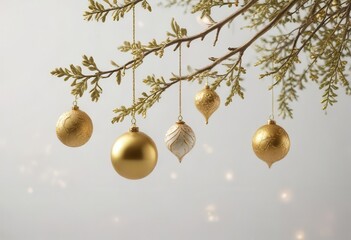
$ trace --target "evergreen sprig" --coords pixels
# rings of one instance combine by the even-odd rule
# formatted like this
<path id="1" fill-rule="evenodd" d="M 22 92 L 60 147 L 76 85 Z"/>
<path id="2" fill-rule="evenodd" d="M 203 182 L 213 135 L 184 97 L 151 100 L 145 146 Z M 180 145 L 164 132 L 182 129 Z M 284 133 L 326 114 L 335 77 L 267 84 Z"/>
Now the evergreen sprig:
<path id="1" fill-rule="evenodd" d="M 72 64 L 67 68 L 57 68 L 52 71 L 51 74 L 60 78 L 64 78 L 65 81 L 72 80 L 71 86 L 73 87 L 71 92 L 73 96 L 79 97 L 83 96 L 84 92 L 88 90 L 89 83 L 93 87 L 89 91 L 92 101 L 98 101 L 102 93 L 102 88 L 99 83 L 102 78 L 108 78 L 112 73 L 101 71 L 97 66 L 93 57 L 89 57 L 84 54 L 82 62 L 82 66 L 89 71 L 95 73 L 89 75 L 83 73 L 83 68 L 80 66 L 76 66 Z M 121 69 L 117 74 L 117 83 L 120 84 L 123 72 Z M 112 61 L 112 66 L 117 64 Z"/>
<path id="2" fill-rule="evenodd" d="M 200 1 L 192 0 L 168 0 L 166 1 L 162 1 L 159 5 L 166 7 L 168 7 L 179 6 L 187 8 L 185 9 L 187 10 L 189 6 L 191 8 L 191 12 L 194 13 L 201 12 L 201 19 L 205 16 L 211 16 L 212 10 L 212 8 L 226 6 L 230 8 L 234 6 L 238 6 L 240 1 L 236 0 L 232 0 L 234 1 L 229 0 L 223 1 L 225 0 L 198 0 Z"/>
<path id="3" fill-rule="evenodd" d="M 117 0 L 101 0 L 105 3 L 104 4 L 97 2 L 99 1 L 89 0 L 89 7 L 88 5 L 89 10 L 85 11 L 83 15 L 85 19 L 85 20 L 89 21 L 93 20 L 105 22 L 108 15 L 111 13 L 112 18 L 114 21 L 118 21 L 125 16 L 125 14 L 129 12 L 134 6 L 141 2 L 142 7 L 147 10 L 151 12 L 152 10 L 151 5 L 145 0 L 124 0 L 124 2 L 122 6 Z"/>
<path id="4" fill-rule="evenodd" d="M 205 17 L 206 16 L 211 16 L 212 10 L 212 8 L 219 7 L 228 6 L 226 7 L 230 8 L 234 6 L 238 6 L 239 3 L 238 0 L 233 1 L 229 0 L 223 1 L 225 0 L 200 0 L 199 2 L 192 7 L 192 13 L 201 12 L 201 18 Z"/>
<path id="5" fill-rule="evenodd" d="M 153 39 L 147 43 L 126 41 L 119 47 L 119 51 L 131 54 L 132 60 L 122 64 L 111 61 L 113 68 L 109 70 L 100 70 L 92 57 L 83 56 L 82 66 L 71 65 L 66 68 L 57 68 L 51 73 L 67 81 L 72 81 L 72 94 L 81 97 L 88 90 L 93 101 L 99 101 L 102 91 L 99 80 L 115 76 L 117 84 L 120 84 L 126 71 L 140 66 L 146 57 L 152 53 L 162 58 L 166 49 L 171 47 L 175 50 L 184 45 L 190 48 L 193 41 L 202 40 L 211 33 L 215 33 L 213 45 L 220 41 L 219 36 L 222 28 L 243 15 L 246 20 L 246 27 L 254 29 L 256 33 L 242 44 L 234 47 L 230 46 L 225 54 L 221 56 L 209 56 L 209 64 L 196 68 L 183 76 L 178 76 L 174 73 L 168 82 L 163 77 L 147 76 L 143 83 L 150 87 L 149 92 L 143 92 L 133 106 L 122 106 L 114 110 L 116 115 L 112 122 L 120 122 L 134 111 L 146 117 L 147 112 L 155 103 L 161 99 L 162 93 L 179 81 L 196 81 L 200 83 L 209 78 L 213 79 L 211 86 L 214 90 L 222 85 L 229 87 L 229 93 L 226 97 L 226 105 L 230 105 L 235 95 L 244 98 L 244 90 L 241 85 L 246 72 L 243 61 L 246 50 L 255 44 L 258 54 L 258 61 L 256 65 L 264 69 L 259 78 L 271 78 L 275 80 L 273 86 L 281 86 L 277 101 L 281 117 L 293 117 L 291 103 L 298 100 L 299 91 L 303 90 L 309 82 L 317 83 L 323 92 L 322 97 L 322 108 L 326 109 L 337 102 L 337 96 L 341 88 L 345 89 L 346 94 L 351 94 L 349 79 L 351 50 L 351 23 L 350 19 L 351 2 L 347 0 L 284 0 L 280 1 L 272 0 L 263 1 L 253 0 L 243 0 L 242 6 L 219 21 L 214 21 L 211 16 L 216 9 L 223 6 L 232 7 L 239 5 L 237 1 L 213 0 L 209 1 L 199 0 L 168 0 L 161 5 L 169 7 L 180 6 L 187 8 L 192 8 L 192 12 L 198 12 L 212 20 L 208 28 L 201 32 L 188 36 L 188 29 L 181 27 L 173 18 L 170 30 L 166 32 L 166 36 L 164 40 Z M 140 3 L 143 8 L 151 11 L 151 7 L 146 0 L 124 0 L 122 4 L 115 0 L 103 0 L 99 1 L 89 0 L 89 9 L 84 15 L 87 20 L 105 21 L 110 13 L 113 20 L 119 20 L 135 6 Z M 272 29 L 276 30 L 270 35 L 266 34 Z"/>
<path id="6" fill-rule="evenodd" d="M 350 94 L 350 85 L 347 79 L 347 59 L 351 57 L 350 48 L 349 36 L 351 29 L 350 20 L 350 13 L 351 3 L 346 1 L 335 3 L 331 1 L 300 1 L 292 13 L 304 12 L 305 14 L 297 14 L 293 17 L 289 16 L 285 16 L 280 23 L 283 27 L 292 24 L 292 30 L 289 32 L 282 28 L 278 28 L 280 34 L 274 35 L 268 38 L 264 38 L 258 49 L 263 55 L 258 64 L 270 70 L 260 76 L 262 77 L 273 76 L 276 82 L 275 85 L 282 84 L 281 92 L 278 99 L 280 115 L 292 117 L 292 109 L 289 104 L 298 99 L 298 90 L 304 89 L 306 81 L 316 82 L 323 91 L 321 103 L 324 110 L 330 106 L 337 102 L 337 92 L 340 87 L 345 87 L 346 94 Z M 306 67 L 301 72 L 297 72 L 296 66 L 300 64 L 301 56 L 308 56 L 307 64 L 304 60 Z M 268 16 L 264 16 L 253 18 L 252 22 L 255 26 L 258 24 L 257 20 Z M 266 14 L 262 11 L 255 11 L 255 15 L 260 14 Z M 259 8 L 262 8 L 268 2 L 260 4 Z"/>
<path id="7" fill-rule="evenodd" d="M 112 123 L 122 122 L 126 116 L 130 115 L 134 112 L 145 117 L 146 117 L 148 110 L 157 102 L 161 99 L 162 94 L 167 88 L 171 87 L 174 83 L 167 83 L 163 77 L 157 78 L 153 75 L 147 76 L 147 77 L 142 81 L 152 89 L 148 92 L 150 93 L 143 92 L 137 100 L 134 105 L 129 107 L 123 106 L 115 109 L 114 112 L 117 116 L 113 117 Z"/>

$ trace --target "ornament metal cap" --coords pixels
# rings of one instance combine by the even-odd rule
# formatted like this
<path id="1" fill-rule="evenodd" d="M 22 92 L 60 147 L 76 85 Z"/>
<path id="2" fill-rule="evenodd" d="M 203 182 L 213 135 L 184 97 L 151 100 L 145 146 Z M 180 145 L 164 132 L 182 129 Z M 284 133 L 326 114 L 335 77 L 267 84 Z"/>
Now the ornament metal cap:
<path id="1" fill-rule="evenodd" d="M 131 132 L 139 132 L 139 127 L 135 126 L 137 125 L 132 125 L 129 130 Z"/>
<path id="2" fill-rule="evenodd" d="M 267 124 L 270 124 L 268 125 L 272 124 L 276 125 L 276 121 L 274 119 L 269 119 L 267 122 Z"/>

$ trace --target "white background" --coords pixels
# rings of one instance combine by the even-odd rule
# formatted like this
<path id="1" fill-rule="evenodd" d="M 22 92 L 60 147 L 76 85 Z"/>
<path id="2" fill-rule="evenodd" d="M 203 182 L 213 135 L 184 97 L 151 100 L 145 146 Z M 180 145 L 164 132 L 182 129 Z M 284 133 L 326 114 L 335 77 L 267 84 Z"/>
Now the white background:
<path id="1" fill-rule="evenodd" d="M 270 112 L 269 80 L 259 80 L 260 69 L 250 67 L 243 83 L 245 90 L 245 101 L 236 97 L 229 107 L 222 106 L 210 119 L 209 125 L 204 125 L 204 120 L 193 104 L 194 95 L 204 87 L 194 83 L 184 85 L 184 119 L 193 129 L 197 137 L 196 146 L 181 163 L 167 150 L 163 141 L 165 132 L 177 119 L 177 88 L 165 92 L 161 102 L 150 111 L 146 119 L 138 118 L 138 126 L 155 140 L 159 151 L 158 165 L 150 176 L 140 181 L 126 180 L 115 173 L 110 162 L 110 149 L 115 139 L 130 128 L 129 118 L 122 124 L 112 125 L 113 109 L 131 102 L 131 75 L 127 74 L 121 86 L 117 86 L 114 79 L 103 80 L 104 93 L 98 103 L 92 103 L 88 95 L 79 100 L 80 108 L 88 113 L 94 122 L 94 134 L 90 141 L 81 148 L 67 148 L 58 141 L 55 134 L 55 125 L 59 116 L 70 109 L 73 101 L 68 83 L 49 74 L 56 67 L 80 63 L 82 54 L 93 55 L 102 69 L 110 69 L 109 60 L 122 64 L 130 59 L 129 55 L 118 52 L 117 47 L 125 40 L 131 40 L 131 18 L 129 14 L 122 22 L 97 23 L 84 21 L 82 15 L 89 1 L 47 0 L 0 0 L 0 231 L 0 240 L 115 239 L 131 240 L 222 239 L 262 240 L 317 239 L 343 240 L 351 239 L 350 206 L 351 165 L 350 130 L 350 99 L 340 90 L 339 102 L 325 114 L 320 103 L 322 93 L 316 84 L 307 84 L 307 89 L 300 93 L 299 103 L 294 104 L 294 120 L 277 119 L 290 135 L 291 149 L 287 157 L 269 169 L 264 162 L 256 158 L 251 148 L 251 138 L 256 129 L 265 124 Z M 173 17 L 183 26 L 188 26 L 189 36 L 206 28 L 194 15 L 183 15 L 183 9 L 162 9 L 153 2 L 153 14 L 137 9 L 137 38 L 145 43 L 153 38 L 162 41 Z M 213 34 L 209 35 L 203 43 L 196 41 L 191 49 L 184 49 L 184 66 L 200 67 L 209 63 L 207 57 L 224 55 L 227 48 L 241 43 L 256 32 L 240 30 L 240 22 L 228 29 L 223 29 L 219 46 L 212 48 Z M 151 55 L 137 71 L 138 81 L 149 74 L 169 78 L 177 69 L 176 55 L 169 49 L 162 60 Z M 257 58 L 252 48 L 244 58 L 245 63 L 254 64 Z M 228 89 L 224 86 L 218 90 L 224 102 Z M 231 12 L 224 8 L 218 15 L 225 16 Z M 138 84 L 138 92 L 145 90 Z"/>

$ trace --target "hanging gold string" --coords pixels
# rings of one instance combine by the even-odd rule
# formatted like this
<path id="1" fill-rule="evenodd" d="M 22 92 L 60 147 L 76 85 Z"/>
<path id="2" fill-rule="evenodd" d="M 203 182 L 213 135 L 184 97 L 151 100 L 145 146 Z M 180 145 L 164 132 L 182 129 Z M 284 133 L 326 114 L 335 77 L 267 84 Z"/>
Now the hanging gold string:
<path id="1" fill-rule="evenodd" d="M 132 125 L 136 125 L 135 110 L 136 98 L 135 94 L 136 90 L 135 84 L 136 86 L 135 79 L 135 63 L 134 61 L 132 71 L 132 75 L 133 97 L 133 106 L 132 115 L 132 119 L 131 121 Z M 132 32 L 133 36 L 133 47 L 135 47 L 136 39 L 135 34 L 136 36 L 135 19 L 135 6 L 133 6 L 133 12 L 132 16 L 133 20 Z M 135 61 L 135 56 L 134 59 Z"/>
<path id="2" fill-rule="evenodd" d="M 183 120 L 182 113 L 182 80 L 179 80 L 179 113 L 178 120 L 181 121 Z M 182 74 L 182 46 L 180 43 L 179 50 L 179 78 L 181 78 Z"/>
<path id="3" fill-rule="evenodd" d="M 271 91 L 272 99 L 272 120 L 274 120 L 274 114 L 275 116 L 274 109 L 274 100 L 275 102 L 274 95 L 274 81 L 272 77 L 272 87 Z"/>
<path id="4" fill-rule="evenodd" d="M 274 95 L 274 78 L 272 75 L 272 78 L 271 83 L 272 81 L 271 90 L 271 114 L 270 119 L 273 120 L 274 120 L 274 114 L 275 116 L 274 109 L 274 100 L 275 102 Z M 274 63 L 272 63 L 273 67 L 273 72 L 274 70 Z"/>

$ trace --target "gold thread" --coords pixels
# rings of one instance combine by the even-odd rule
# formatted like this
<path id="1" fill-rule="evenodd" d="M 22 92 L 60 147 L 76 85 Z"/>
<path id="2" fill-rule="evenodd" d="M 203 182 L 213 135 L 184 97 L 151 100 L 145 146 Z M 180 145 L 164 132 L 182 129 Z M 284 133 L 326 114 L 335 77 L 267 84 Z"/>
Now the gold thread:
<path id="1" fill-rule="evenodd" d="M 178 120 L 181 121 L 182 121 L 183 117 L 182 116 L 182 82 L 181 78 L 182 74 L 182 46 L 180 43 L 179 50 L 179 113 Z"/>
<path id="2" fill-rule="evenodd" d="M 135 4 L 133 7 L 133 43 L 134 45 L 136 41 L 135 38 L 136 40 L 135 34 L 136 36 L 135 29 Z"/>
<path id="3" fill-rule="evenodd" d="M 271 114 L 270 119 L 273 120 L 274 120 L 275 116 L 273 115 L 275 115 L 274 110 L 274 76 L 272 76 L 271 94 Z M 272 65 L 273 69 L 272 69 L 274 72 L 274 62 L 272 62 Z"/>
<path id="4" fill-rule="evenodd" d="M 135 94 L 136 90 L 135 75 L 135 62 L 133 63 L 132 74 L 132 85 L 133 91 L 132 89 L 133 95 L 133 103 L 132 118 L 131 122 L 134 127 L 136 125 L 135 110 L 136 98 Z M 135 46 L 136 40 L 135 34 L 136 36 L 135 18 L 135 4 L 133 7 L 133 12 L 132 16 L 133 20 L 132 30 L 133 44 L 133 49 Z M 134 55 L 134 60 L 136 60 L 135 57 Z"/>

